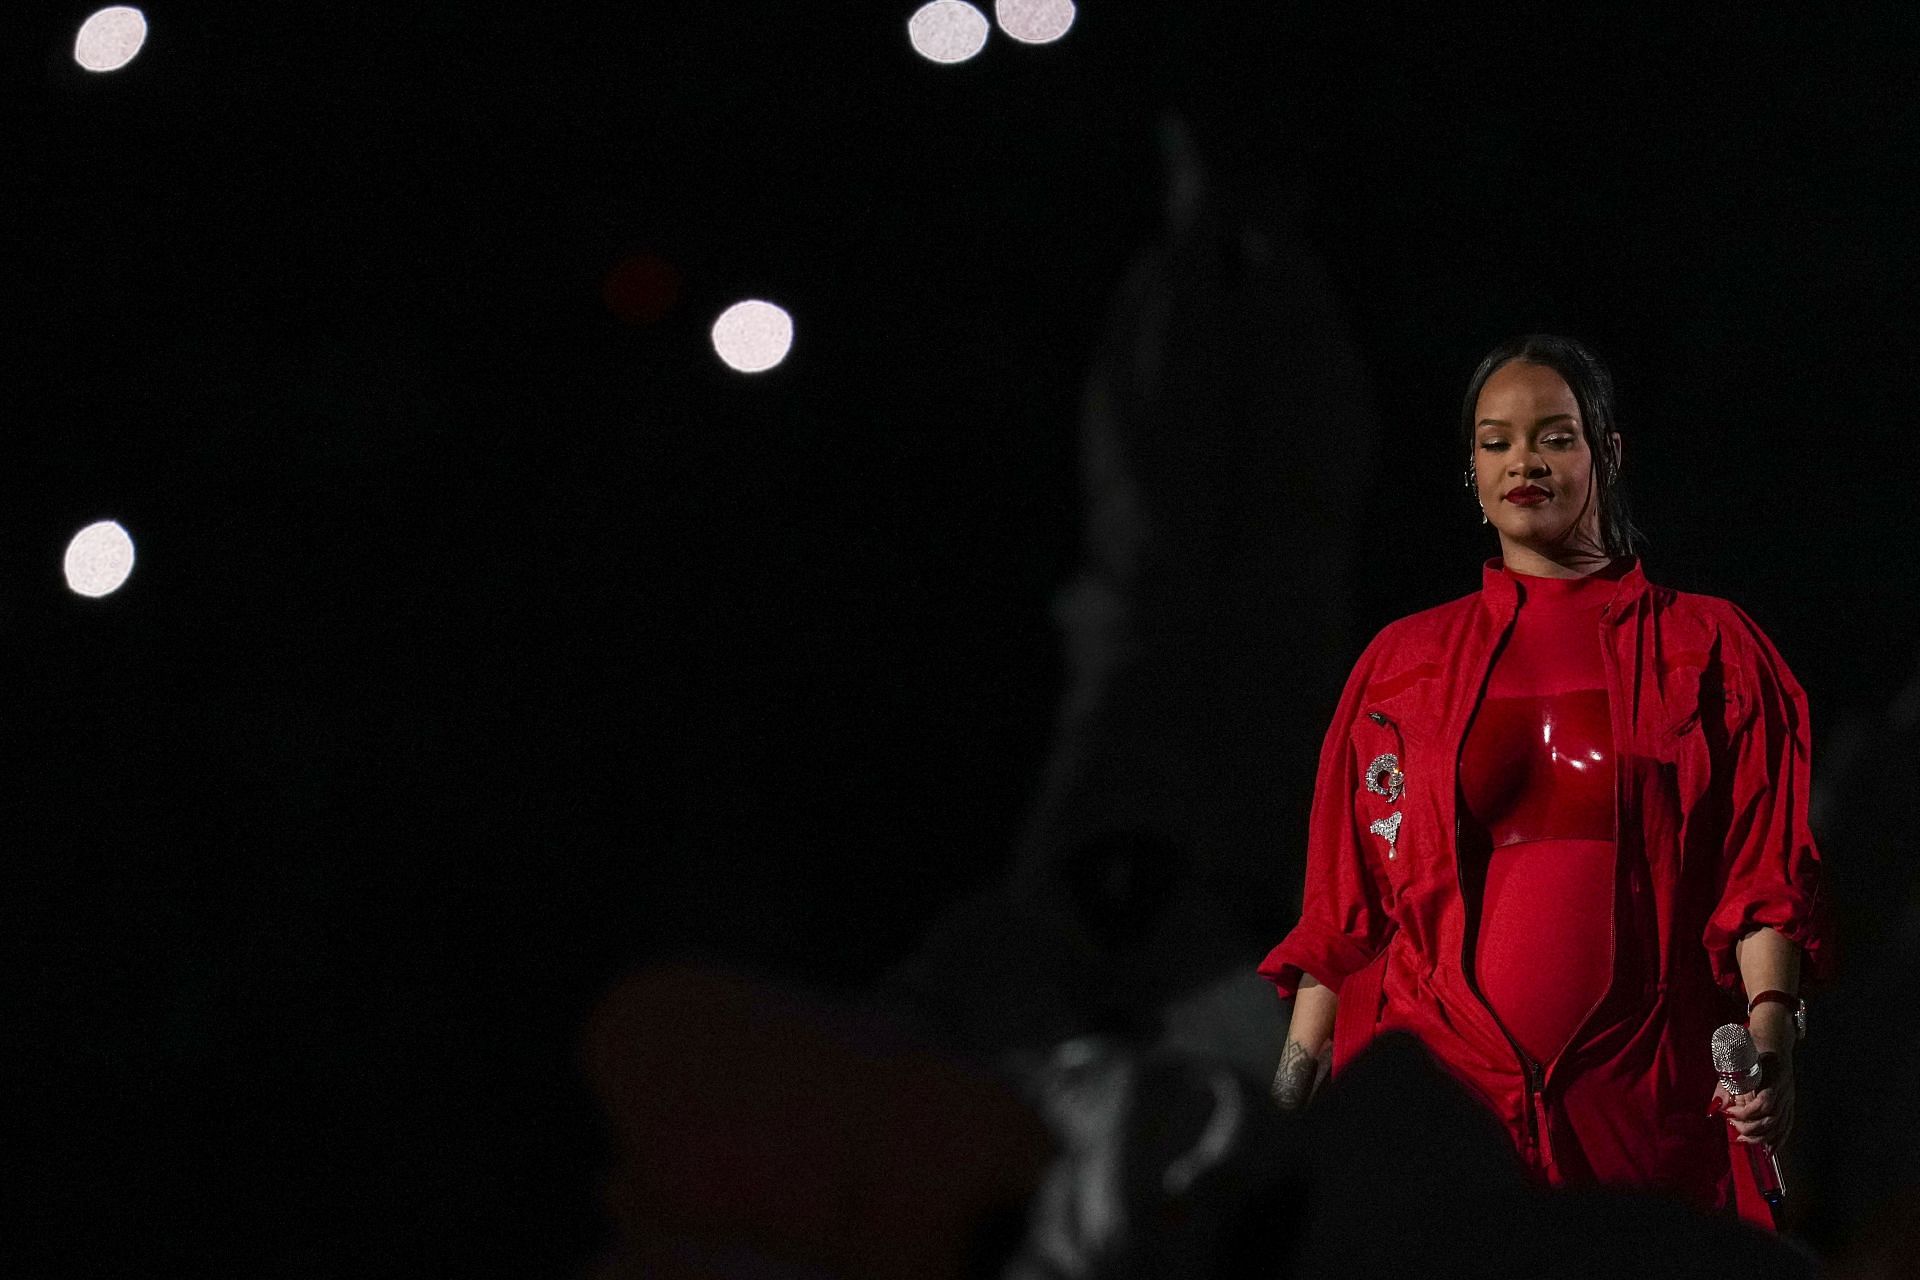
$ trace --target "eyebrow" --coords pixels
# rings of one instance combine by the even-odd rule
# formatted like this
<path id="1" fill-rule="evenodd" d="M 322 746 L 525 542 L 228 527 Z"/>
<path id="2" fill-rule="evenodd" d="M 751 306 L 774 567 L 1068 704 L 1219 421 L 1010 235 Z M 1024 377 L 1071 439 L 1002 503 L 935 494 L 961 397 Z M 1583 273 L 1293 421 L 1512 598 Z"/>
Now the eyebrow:
<path id="1" fill-rule="evenodd" d="M 1567 413 L 1562 413 L 1545 417 L 1536 421 L 1535 427 L 1562 420 L 1574 420 L 1575 415 Z M 1512 427 L 1511 423 L 1504 420 L 1492 419 L 1481 419 L 1475 427 L 1489 425 L 1500 427 Z"/>

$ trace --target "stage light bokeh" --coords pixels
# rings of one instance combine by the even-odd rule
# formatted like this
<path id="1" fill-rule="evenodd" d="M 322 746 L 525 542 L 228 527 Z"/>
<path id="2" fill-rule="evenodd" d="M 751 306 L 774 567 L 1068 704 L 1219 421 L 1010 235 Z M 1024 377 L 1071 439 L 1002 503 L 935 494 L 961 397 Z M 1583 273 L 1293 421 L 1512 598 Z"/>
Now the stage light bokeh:
<path id="1" fill-rule="evenodd" d="M 654 253 L 637 253 L 629 256 L 616 263 L 603 280 L 602 297 L 606 308 L 622 322 L 637 326 L 652 325 L 661 320 L 679 301 L 682 285 L 679 271 L 672 263 Z"/>
<path id="2" fill-rule="evenodd" d="M 1077 11 L 1073 0 L 996 0 L 995 15 L 1001 30 L 1011 38 L 1024 43 L 1037 44 L 1051 43 L 1062 37 L 1073 24 Z"/>
<path id="3" fill-rule="evenodd" d="M 75 41 L 73 58 L 81 67 L 94 72 L 108 72 L 123 68 L 141 51 L 148 34 L 147 22 L 140 9 L 124 6 L 114 6 L 94 12 L 81 26 Z"/>
<path id="4" fill-rule="evenodd" d="M 68 586 L 77 594 L 93 598 L 103 597 L 120 589 L 130 576 L 135 560 L 134 544 L 128 532 L 118 522 L 107 520 L 90 524 L 74 535 L 66 550 L 63 567 Z"/>
<path id="5" fill-rule="evenodd" d="M 966 61 L 977 55 L 985 45 L 991 25 L 983 12 L 963 0 L 933 0 L 916 11 L 908 21 L 909 36 L 915 51 L 935 63 L 952 64 Z"/>
<path id="6" fill-rule="evenodd" d="M 716 320 L 711 333 L 714 349 L 725 364 L 741 373 L 760 373 L 777 366 L 786 359 L 792 344 L 794 328 L 791 315 L 777 305 L 761 300 L 741 301 L 726 309 Z"/>

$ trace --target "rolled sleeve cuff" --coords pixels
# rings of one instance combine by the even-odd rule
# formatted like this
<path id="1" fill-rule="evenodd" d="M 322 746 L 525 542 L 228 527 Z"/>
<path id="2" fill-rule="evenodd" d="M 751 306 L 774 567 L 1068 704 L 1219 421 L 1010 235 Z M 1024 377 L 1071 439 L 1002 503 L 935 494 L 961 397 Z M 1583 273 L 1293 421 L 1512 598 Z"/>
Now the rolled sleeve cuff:
<path id="1" fill-rule="evenodd" d="M 1272 983 L 1280 999 L 1292 999 L 1299 987 L 1301 974 L 1306 973 L 1338 995 L 1347 977 L 1368 965 L 1377 954 L 1340 932 L 1316 928 L 1303 921 L 1278 945 L 1272 949 L 1258 967 L 1258 973 Z"/>

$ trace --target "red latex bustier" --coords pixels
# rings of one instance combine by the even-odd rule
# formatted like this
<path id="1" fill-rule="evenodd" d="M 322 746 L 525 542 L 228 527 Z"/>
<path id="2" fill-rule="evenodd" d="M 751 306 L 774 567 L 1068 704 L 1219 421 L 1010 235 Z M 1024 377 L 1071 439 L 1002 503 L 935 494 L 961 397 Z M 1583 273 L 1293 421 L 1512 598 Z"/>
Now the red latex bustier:
<path id="1" fill-rule="evenodd" d="M 1506 571 L 1520 586 L 1520 606 L 1512 632 L 1497 659 L 1463 746 L 1460 773 L 1464 872 L 1469 888 L 1479 885 L 1472 971 L 1482 993 L 1504 1027 L 1533 1061 L 1546 1064 L 1556 1057 L 1608 989 L 1612 968 L 1611 917 L 1615 871 L 1615 760 L 1599 632 L 1600 610 L 1612 596 L 1618 566 L 1582 578 L 1552 579 Z"/>
<path id="2" fill-rule="evenodd" d="M 1601 687 L 1542 694 L 1489 694 L 1479 708 L 1462 757 L 1461 781 L 1466 805 L 1494 849 L 1532 841 L 1583 839 L 1612 842 L 1614 835 L 1614 763 L 1606 689 Z"/>

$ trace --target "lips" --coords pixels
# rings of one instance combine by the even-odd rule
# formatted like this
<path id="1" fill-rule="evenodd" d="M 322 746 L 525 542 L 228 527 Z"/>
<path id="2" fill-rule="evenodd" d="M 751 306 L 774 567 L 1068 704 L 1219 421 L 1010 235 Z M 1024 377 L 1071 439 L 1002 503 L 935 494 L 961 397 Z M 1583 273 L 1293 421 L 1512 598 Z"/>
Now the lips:
<path id="1" fill-rule="evenodd" d="M 1544 490 L 1536 486 L 1526 485 L 1509 491 L 1503 495 L 1504 500 L 1519 505 L 1535 505 L 1549 499 L 1550 495 Z"/>

